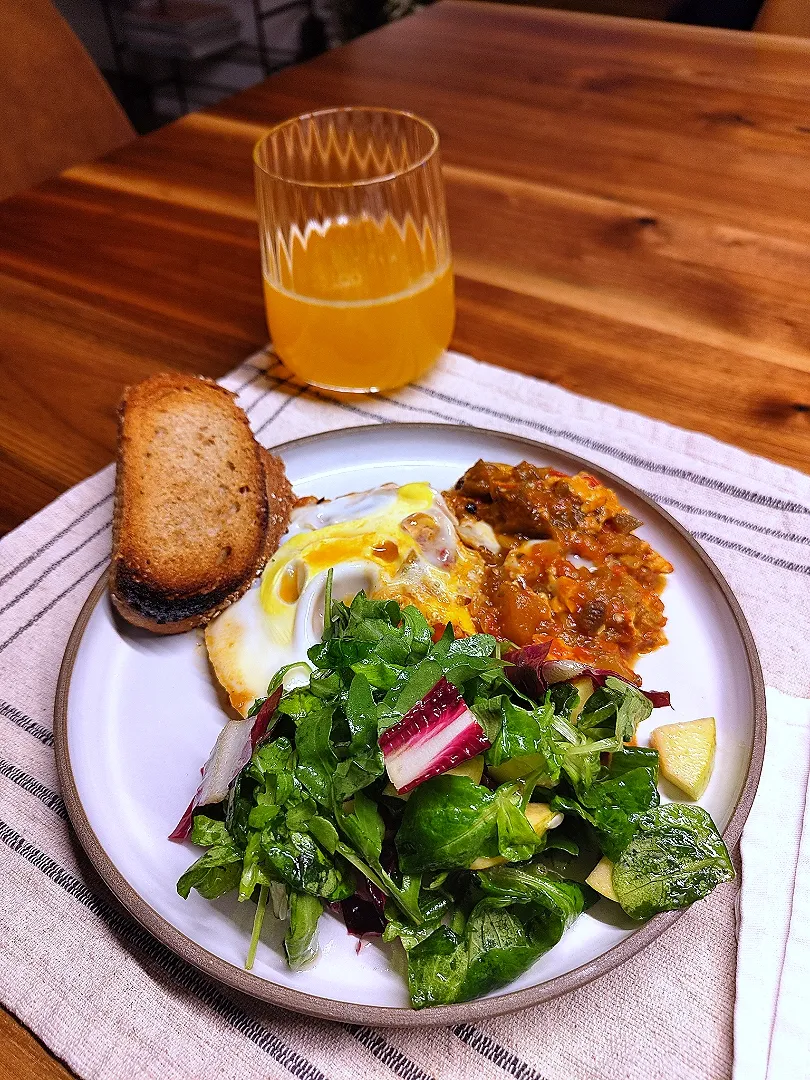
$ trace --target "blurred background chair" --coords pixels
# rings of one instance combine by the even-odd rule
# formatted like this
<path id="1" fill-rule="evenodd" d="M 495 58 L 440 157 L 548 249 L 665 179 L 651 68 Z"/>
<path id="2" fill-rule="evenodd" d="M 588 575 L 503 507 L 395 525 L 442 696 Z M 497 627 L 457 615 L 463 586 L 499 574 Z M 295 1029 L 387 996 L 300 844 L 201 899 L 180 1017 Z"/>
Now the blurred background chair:
<path id="1" fill-rule="evenodd" d="M 87 52 L 49 0 L 0 0 L 0 181 L 0 199 L 35 184 L 71 165 L 90 160 L 125 144 L 134 137 L 134 129 Z"/>
<path id="2" fill-rule="evenodd" d="M 755 31 L 810 38 L 810 3 L 806 0 L 765 0 L 754 26 Z"/>

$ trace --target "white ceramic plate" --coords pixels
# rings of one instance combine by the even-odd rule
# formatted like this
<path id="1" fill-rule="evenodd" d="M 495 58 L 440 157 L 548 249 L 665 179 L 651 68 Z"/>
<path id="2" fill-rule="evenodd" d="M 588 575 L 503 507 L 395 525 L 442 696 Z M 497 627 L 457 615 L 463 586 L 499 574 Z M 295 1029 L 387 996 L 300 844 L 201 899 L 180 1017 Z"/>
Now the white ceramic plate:
<path id="1" fill-rule="evenodd" d="M 192 963 L 237 989 L 295 1010 L 345 1021 L 384 1024 L 450 1023 L 508 1011 L 563 993 L 624 961 L 673 922 L 677 914 L 661 915 L 641 927 L 624 918 L 616 905 L 604 900 L 579 919 L 560 943 L 511 985 L 478 1001 L 416 1013 L 409 1009 L 405 982 L 393 947 L 372 943 L 357 951 L 357 942 L 331 914 L 321 920 L 321 957 L 312 969 L 295 974 L 286 967 L 280 935 L 272 936 L 273 919 L 267 920 L 252 975 L 243 970 L 254 909 L 229 897 L 210 903 L 193 891 L 187 901 L 178 896 L 174 884 L 200 850 L 166 839 L 197 786 L 200 769 L 226 717 L 199 632 L 164 638 L 133 628 L 115 615 L 101 581 L 78 619 L 63 665 L 56 711 L 57 761 L 68 808 L 80 839 L 105 882 L 151 933 Z M 715 715 L 719 746 L 712 780 L 702 800 L 729 843 L 736 843 L 755 791 L 764 747 L 764 690 L 755 648 L 740 608 L 716 568 L 695 541 L 668 515 L 613 475 L 559 450 L 530 441 L 470 428 L 438 425 L 389 425 L 342 430 L 293 442 L 278 449 L 297 494 L 332 497 L 389 482 L 428 481 L 439 489 L 448 488 L 478 458 L 517 464 L 521 459 L 571 472 L 584 468 L 603 478 L 644 525 L 638 532 L 676 567 L 664 592 L 669 645 L 638 662 L 638 670 L 646 688 L 671 690 L 675 713 L 655 714 L 639 731 L 640 742 L 657 723 Z"/>

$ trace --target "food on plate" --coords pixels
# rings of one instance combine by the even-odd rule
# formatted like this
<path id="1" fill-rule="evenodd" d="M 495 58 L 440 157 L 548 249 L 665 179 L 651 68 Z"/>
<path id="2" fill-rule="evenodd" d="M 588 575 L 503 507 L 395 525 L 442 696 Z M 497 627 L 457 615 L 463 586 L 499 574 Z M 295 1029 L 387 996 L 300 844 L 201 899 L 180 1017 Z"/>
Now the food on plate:
<path id="1" fill-rule="evenodd" d="M 292 515 L 288 534 L 254 588 L 206 627 L 206 644 L 216 673 L 242 717 L 226 723 L 205 765 L 199 787 L 172 837 L 207 849 L 178 881 L 178 893 L 214 899 L 230 893 L 257 905 L 246 967 L 253 967 L 265 920 L 286 920 L 286 958 L 294 971 L 317 961 L 319 918 L 327 910 L 360 939 L 379 937 L 405 951 L 409 996 L 415 1009 L 468 1000 L 510 983 L 560 940 L 568 927 L 603 895 L 636 920 L 688 906 L 734 875 L 728 853 L 709 815 L 699 805 L 661 804 L 657 776 L 669 749 L 697 763 L 697 738 L 676 743 L 664 736 L 659 749 L 635 745 L 638 726 L 670 701 L 667 692 L 643 690 L 632 666 L 635 657 L 665 642 L 659 590 L 672 567 L 633 532 L 640 525 L 596 479 L 479 462 L 445 498 L 423 483 L 383 487 L 329 501 L 304 500 Z M 512 598 L 521 590 L 548 604 L 534 625 L 529 607 L 502 598 L 503 590 Z M 538 555 L 529 544 L 554 546 Z"/>
<path id="2" fill-rule="evenodd" d="M 604 855 L 585 879 L 587 885 L 606 898 L 618 903 L 619 899 L 613 886 L 613 873 L 614 863 Z"/>
<path id="3" fill-rule="evenodd" d="M 203 624 L 246 592 L 286 530 L 294 497 L 280 461 L 256 443 L 245 415 L 236 405 L 234 395 L 211 381 L 180 374 L 160 374 L 128 389 L 119 408 L 119 432 L 110 592 L 117 611 L 131 623 L 164 634 L 181 632 Z"/>
<path id="4" fill-rule="evenodd" d="M 485 567 L 480 555 L 459 540 L 453 518 L 440 494 L 424 482 L 398 486 L 391 484 L 324 502 L 307 502 L 293 510 L 286 539 L 264 569 L 260 584 L 206 627 L 206 647 L 214 670 L 234 706 L 243 716 L 257 698 L 263 695 L 276 670 L 306 660 L 307 649 L 320 641 L 326 571 L 333 568 L 333 591 L 337 599 L 349 599 L 362 590 L 377 597 L 415 605 L 434 627 L 452 623 L 459 633 L 472 634 L 476 628 L 468 609 L 481 584 Z"/>
<path id="5" fill-rule="evenodd" d="M 707 787 L 713 768 L 716 745 L 716 725 L 713 716 L 690 721 L 670 724 L 656 728 L 650 735 L 650 744 L 659 752 L 661 775 L 694 800 L 699 799 Z"/>
<path id="6" fill-rule="evenodd" d="M 444 497 L 458 519 L 461 536 L 479 550 L 487 566 L 483 589 L 471 613 L 482 629 L 521 645 L 551 640 L 551 658 L 574 658 L 633 679 L 634 659 L 665 644 L 663 603 L 659 594 L 673 566 L 634 532 L 641 523 L 622 507 L 615 493 L 586 472 L 571 476 L 524 462 L 516 466 L 478 461 Z"/>

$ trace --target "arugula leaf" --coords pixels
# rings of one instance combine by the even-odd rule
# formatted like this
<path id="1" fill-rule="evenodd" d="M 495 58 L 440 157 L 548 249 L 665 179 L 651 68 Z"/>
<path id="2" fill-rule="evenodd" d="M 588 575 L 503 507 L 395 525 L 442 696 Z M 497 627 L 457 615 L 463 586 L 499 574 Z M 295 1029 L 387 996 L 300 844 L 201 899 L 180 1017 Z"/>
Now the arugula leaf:
<path id="1" fill-rule="evenodd" d="M 371 783 L 384 773 L 383 757 L 378 744 L 378 708 L 374 701 L 370 684 L 364 674 L 356 674 L 352 680 L 345 704 L 345 712 L 350 738 L 342 759 L 336 766 L 333 778 L 333 799 L 343 801 Z"/>
<path id="2" fill-rule="evenodd" d="M 290 832 L 286 835 L 280 835 L 266 829 L 261 835 L 262 858 L 270 873 L 292 889 L 332 901 L 341 900 L 355 892 L 355 884 L 353 875 L 325 853 L 308 832 Z"/>
<path id="3" fill-rule="evenodd" d="M 204 814 L 199 813 L 194 816 L 190 838 L 193 843 L 201 847 L 226 846 L 234 844 L 224 822 L 210 818 Z"/>
<path id="4" fill-rule="evenodd" d="M 684 908 L 708 895 L 717 885 L 734 878 L 734 870 L 726 848 L 709 814 L 699 806 L 674 803 L 654 808 L 639 819 L 637 832 L 614 865 L 613 884 L 621 906 L 633 919 L 643 920 L 659 912 Z"/>
<path id="5" fill-rule="evenodd" d="M 351 670 L 357 674 L 363 675 L 373 687 L 386 691 L 398 685 L 403 672 L 402 667 L 378 657 L 351 664 Z"/>
<path id="6" fill-rule="evenodd" d="M 339 826 L 364 859 L 373 863 L 379 862 L 385 829 L 382 818 L 375 803 L 364 795 L 362 791 L 358 791 L 353 801 L 353 805 L 349 813 L 339 806 L 336 810 L 336 815 Z"/>
<path id="7" fill-rule="evenodd" d="M 333 716 L 332 711 L 324 708 L 319 701 L 317 706 L 313 707 L 304 715 L 297 719 L 296 734 L 296 746 L 298 753 L 298 762 L 295 772 L 296 777 L 320 804 L 330 806 L 332 802 L 333 780 L 338 760 L 331 742 L 332 722 Z"/>
<path id="8" fill-rule="evenodd" d="M 242 865 L 242 854 L 233 844 L 219 844 L 209 848 L 180 878 L 176 887 L 180 896 L 187 900 L 192 887 L 207 899 L 214 899 L 236 888 L 240 880 Z"/>
<path id="9" fill-rule="evenodd" d="M 427 621 L 418 609 L 412 605 L 408 605 L 401 611 L 403 628 L 410 645 L 411 655 L 411 662 L 418 661 L 425 656 L 433 644 L 431 629 Z"/>
<path id="10" fill-rule="evenodd" d="M 435 660 L 429 657 L 419 662 L 416 667 L 403 671 L 403 676 L 385 697 L 381 711 L 381 731 L 399 720 L 427 695 L 440 679 L 442 675 L 442 666 Z"/>
<path id="11" fill-rule="evenodd" d="M 623 744 L 632 739 L 639 724 L 651 715 L 653 707 L 648 698 L 636 687 L 612 676 L 608 676 L 603 687 L 596 690 L 588 700 L 579 716 L 577 725 L 580 731 L 588 733 L 592 738 L 612 740 L 615 745 L 600 747 L 600 749 L 620 750 Z"/>
<path id="12" fill-rule="evenodd" d="M 550 703 L 529 710 L 513 703 L 506 694 L 502 694 L 483 700 L 477 700 L 471 709 L 484 726 L 492 745 L 486 752 L 485 759 L 488 766 L 496 766 L 519 759 L 523 764 L 521 770 L 526 776 L 530 772 L 542 772 L 535 782 L 551 787 L 559 781 L 562 756 L 557 743 L 553 726 L 554 712 Z"/>
<path id="13" fill-rule="evenodd" d="M 321 901 L 316 897 L 309 894 L 293 891 L 289 899 L 289 924 L 284 942 L 285 950 L 290 968 L 295 971 L 303 969 L 316 959 L 318 952 L 318 923 L 323 910 Z"/>
<path id="14" fill-rule="evenodd" d="M 487 673 L 493 674 L 502 672 L 506 663 L 496 656 L 497 643 L 495 638 L 486 634 L 476 634 L 464 638 L 454 639 L 449 645 L 446 656 L 441 661 L 443 673 L 447 679 L 461 689 L 471 679 Z"/>
<path id="15" fill-rule="evenodd" d="M 373 643 L 369 641 L 363 641 L 355 638 L 333 637 L 313 646 L 307 652 L 310 662 L 317 668 L 331 671 L 347 667 L 360 662 L 370 655 L 373 650 Z"/>

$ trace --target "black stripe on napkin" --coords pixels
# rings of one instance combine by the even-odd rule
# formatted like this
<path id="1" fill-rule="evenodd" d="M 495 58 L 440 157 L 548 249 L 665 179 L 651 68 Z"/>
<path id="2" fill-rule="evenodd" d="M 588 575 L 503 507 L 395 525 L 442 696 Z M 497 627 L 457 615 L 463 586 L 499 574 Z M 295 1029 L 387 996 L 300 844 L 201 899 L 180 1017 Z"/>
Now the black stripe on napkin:
<path id="1" fill-rule="evenodd" d="M 112 522 L 108 520 L 75 547 L 52 563 L 34 580 L 27 585 L 22 591 L 0 608 L 0 616 L 1 616 L 40 585 L 45 578 L 51 573 L 102 533 L 111 528 Z"/>
<path id="2" fill-rule="evenodd" d="M 778 568 L 803 574 L 810 575 L 810 565 L 796 563 L 758 551 L 739 543 L 703 532 L 694 532 L 694 538 L 712 543 L 726 549 L 732 550 L 773 565 Z"/>
<path id="3" fill-rule="evenodd" d="M 256 437 L 280 416 L 280 414 L 296 400 L 306 393 L 307 387 L 303 386 L 297 388 L 276 408 L 274 412 L 259 425 L 255 432 Z M 292 377 L 291 375 L 288 379 L 282 380 L 279 386 L 289 382 Z"/>
<path id="4" fill-rule="evenodd" d="M 355 1039 L 359 1042 L 384 1064 L 388 1068 L 403 1080 L 435 1080 L 433 1074 L 427 1073 L 419 1066 L 398 1049 L 387 1042 L 376 1030 L 366 1027 L 357 1027 L 349 1025 L 348 1029 Z"/>
<path id="5" fill-rule="evenodd" d="M 30 794 L 34 795 L 56 814 L 65 821 L 69 820 L 67 811 L 61 796 L 15 765 L 0 758 L 0 774 L 13 782 Z"/>
<path id="6" fill-rule="evenodd" d="M 231 1002 L 194 968 L 181 960 L 122 912 L 95 894 L 90 888 L 29 842 L 6 823 L 0 820 L 0 840 L 106 923 L 122 940 L 136 948 L 176 980 L 182 988 L 192 992 L 238 1032 L 244 1035 L 300 1080 L 328 1080 L 325 1074 Z"/>
<path id="7" fill-rule="evenodd" d="M 516 1055 L 502 1046 L 490 1037 L 471 1025 L 459 1025 L 452 1029 L 455 1035 L 474 1050 L 518 1080 L 547 1080 L 544 1076 L 519 1059 Z"/>
<path id="8" fill-rule="evenodd" d="M 4 701 L 0 701 L 0 715 L 6 718 L 42 743 L 47 746 L 53 746 L 54 741 L 52 732 Z"/>
<path id="9" fill-rule="evenodd" d="M 0 578 L 0 588 L 19 572 L 27 567 L 54 544 L 84 520 L 97 509 L 113 498 L 113 490 L 104 496 L 85 510 L 60 530 L 52 536 L 42 545 L 28 555 L 15 566 Z"/>
<path id="10" fill-rule="evenodd" d="M 664 496 L 654 492 L 644 491 L 646 495 L 660 503 L 695 515 L 713 518 L 724 523 L 751 530 L 759 534 L 776 538 L 792 543 L 810 545 L 810 535 L 788 532 L 762 525 L 758 523 L 735 517 L 704 507 L 698 507 L 692 504 L 682 502 L 669 496 Z"/>
<path id="11" fill-rule="evenodd" d="M 109 555 L 105 555 L 101 560 L 88 569 L 59 594 L 47 603 L 48 604 L 33 616 L 24 624 L 20 627 L 8 638 L 0 644 L 0 654 L 24 633 L 34 625 L 58 603 L 83 581 L 109 561 Z"/>
<path id="12" fill-rule="evenodd" d="M 263 375 L 268 373 L 260 369 L 253 369 L 252 373 L 246 380 L 230 391 L 238 397 L 242 392 L 258 380 Z"/>

